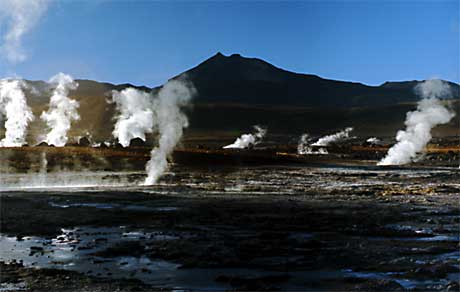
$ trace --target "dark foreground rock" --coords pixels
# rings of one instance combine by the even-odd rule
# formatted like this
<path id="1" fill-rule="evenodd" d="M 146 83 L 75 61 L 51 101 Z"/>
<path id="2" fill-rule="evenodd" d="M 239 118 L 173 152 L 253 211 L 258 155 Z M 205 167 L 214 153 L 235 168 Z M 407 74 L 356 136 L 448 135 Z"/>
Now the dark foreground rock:
<path id="1" fill-rule="evenodd" d="M 160 288 L 147 285 L 138 280 L 132 279 L 119 279 L 117 280 L 105 278 L 87 276 L 80 273 L 69 271 L 54 269 L 42 269 L 26 268 L 20 263 L 10 263 L 0 262 L 0 291 L 51 291 L 55 292 L 74 291 L 79 292 L 88 291 L 95 292 L 150 291 L 171 291 Z"/>

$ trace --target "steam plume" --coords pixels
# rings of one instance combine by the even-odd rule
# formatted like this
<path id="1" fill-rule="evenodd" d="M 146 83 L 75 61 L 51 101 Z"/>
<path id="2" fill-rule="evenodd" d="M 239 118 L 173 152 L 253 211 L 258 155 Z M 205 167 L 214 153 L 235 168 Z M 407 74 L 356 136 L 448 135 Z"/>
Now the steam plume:
<path id="1" fill-rule="evenodd" d="M 67 133 L 71 126 L 72 121 L 76 121 L 80 119 L 78 112 L 79 103 L 75 100 L 70 99 L 68 96 L 70 90 L 74 90 L 78 87 L 78 83 L 75 82 L 71 76 L 63 73 L 59 73 L 52 77 L 49 81 L 55 88 L 50 99 L 49 108 L 47 112 L 42 112 L 41 119 L 46 122 L 47 126 L 50 130 L 46 136 L 45 143 L 59 147 L 64 146 L 68 140 Z"/>
<path id="2" fill-rule="evenodd" d="M 310 140 L 310 138 L 309 134 L 303 134 L 300 139 L 298 144 L 297 151 L 298 154 L 306 154 L 312 151 L 312 149 L 309 144 Z"/>
<path id="3" fill-rule="evenodd" d="M 381 144 L 381 140 L 379 138 L 375 137 L 371 137 L 367 139 L 366 142 L 370 144 L 377 145 Z"/>
<path id="4" fill-rule="evenodd" d="M 254 134 L 244 134 L 240 136 L 242 137 L 237 138 L 234 143 L 223 147 L 225 149 L 233 148 L 242 149 L 249 147 L 251 144 L 251 146 L 259 144 L 266 134 L 267 130 L 259 126 L 255 125 L 254 128 L 257 132 Z"/>
<path id="5" fill-rule="evenodd" d="M 115 129 L 112 133 L 114 137 L 118 139 L 119 143 L 124 147 L 130 146 L 130 141 L 135 138 L 140 138 L 144 141 L 146 140 L 145 135 L 147 133 L 152 133 L 152 131 L 154 120 L 154 115 L 152 107 L 152 98 L 150 94 L 134 88 L 126 88 L 120 92 L 116 91 L 113 91 L 112 99 L 116 104 L 116 108 L 118 112 L 116 119 Z"/>
<path id="6" fill-rule="evenodd" d="M 396 136 L 398 143 L 389 149 L 387 156 L 380 161 L 377 165 L 396 165 L 407 164 L 417 158 L 418 154 L 422 152 L 427 144 L 431 139 L 431 129 L 438 125 L 447 123 L 456 115 L 444 106 L 438 98 L 448 95 L 451 89 L 449 85 L 440 80 L 428 80 L 419 84 L 415 88 L 416 93 L 424 98 L 418 102 L 417 110 L 407 113 L 405 124 L 407 130 L 399 130 Z"/>
<path id="7" fill-rule="evenodd" d="M 2 27 L 3 22 L 6 22 L 6 30 L 0 50 L 5 56 L 8 61 L 15 63 L 24 61 L 27 57 L 22 47 L 22 37 L 33 28 L 47 9 L 49 1 L 47 0 L 0 0 L 0 27 Z"/>
<path id="8" fill-rule="evenodd" d="M 328 154 L 328 153 L 327 149 L 323 148 L 320 148 L 316 151 L 314 151 L 310 144 L 310 136 L 307 134 L 303 134 L 300 139 L 298 145 L 297 149 L 297 153 L 303 155 L 319 154 L 323 155 L 324 154 Z"/>
<path id="9" fill-rule="evenodd" d="M 351 127 L 349 127 L 345 129 L 344 130 L 337 133 L 320 138 L 317 142 L 313 143 L 312 146 L 327 146 L 331 144 L 332 143 L 337 143 L 348 139 L 350 132 L 354 129 Z"/>
<path id="10" fill-rule="evenodd" d="M 47 169 L 48 163 L 47 156 L 46 152 L 41 152 L 40 155 L 40 166 L 38 178 L 39 182 L 41 186 L 45 186 L 46 185 L 47 177 Z"/>
<path id="11" fill-rule="evenodd" d="M 0 141 L 0 147 L 19 147 L 25 144 L 25 140 L 27 132 L 27 128 L 30 121 L 34 119 L 31 109 L 27 105 L 26 97 L 22 89 L 27 87 L 26 86 L 25 82 L 21 80 L 3 79 L 0 82 L 0 114 L 4 115 L 6 119 L 5 126 L 5 138 Z"/>
<path id="12" fill-rule="evenodd" d="M 146 169 L 148 176 L 145 181 L 144 185 L 150 185 L 155 184 L 160 176 L 167 170 L 168 166 L 167 157 L 171 154 L 175 147 L 182 137 L 184 128 L 188 127 L 188 119 L 181 109 L 188 104 L 195 93 L 195 89 L 188 83 L 183 81 L 172 80 L 165 84 L 158 94 L 158 98 L 154 100 L 154 107 L 159 136 L 159 146 L 155 148 L 151 151 L 151 160 L 146 164 Z"/>

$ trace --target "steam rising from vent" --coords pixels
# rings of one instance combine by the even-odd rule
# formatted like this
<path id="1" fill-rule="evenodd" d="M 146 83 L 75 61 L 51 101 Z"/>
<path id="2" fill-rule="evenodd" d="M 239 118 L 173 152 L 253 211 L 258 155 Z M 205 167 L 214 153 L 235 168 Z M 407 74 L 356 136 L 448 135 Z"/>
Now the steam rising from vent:
<path id="1" fill-rule="evenodd" d="M 417 158 L 418 155 L 423 151 L 427 144 L 431 139 L 431 129 L 438 125 L 448 123 L 455 115 L 455 113 L 446 108 L 438 98 L 448 95 L 451 89 L 448 84 L 440 80 L 428 80 L 414 87 L 416 93 L 422 97 L 417 106 L 417 110 L 407 113 L 405 124 L 406 130 L 399 130 L 396 136 L 398 143 L 388 150 L 387 156 L 380 161 L 377 165 L 400 165 L 409 163 Z"/>
<path id="2" fill-rule="evenodd" d="M 372 138 L 369 138 L 365 141 L 368 143 L 373 145 L 377 145 L 381 144 L 381 140 L 379 138 L 375 137 L 370 137 Z"/>
<path id="3" fill-rule="evenodd" d="M 420 97 L 425 98 L 436 98 L 438 99 L 447 97 L 452 96 L 452 93 L 450 85 L 446 82 L 443 81 L 439 79 L 430 79 L 432 80 L 427 80 L 415 86 L 414 90 Z"/>
<path id="4" fill-rule="evenodd" d="M 235 148 L 238 149 L 243 149 L 259 144 L 266 134 L 267 130 L 259 126 L 255 125 L 254 128 L 257 132 L 253 134 L 244 134 L 240 136 L 242 137 L 237 138 L 235 142 L 232 144 L 222 147 L 225 149 Z"/>
<path id="5" fill-rule="evenodd" d="M 39 185 L 44 186 L 47 184 L 47 169 L 48 163 L 47 156 L 46 152 L 41 152 L 40 155 L 40 167 L 39 171 L 38 178 Z"/>
<path id="6" fill-rule="evenodd" d="M 49 0 L 0 0 L 0 27 L 3 27 L 3 23 L 5 22 L 6 32 L 3 37 L 3 41 L 0 48 L 0 52 L 5 56 L 8 61 L 15 63 L 24 61 L 27 57 L 22 47 L 22 37 L 33 28 L 40 18 L 47 11 Z"/>
<path id="7" fill-rule="evenodd" d="M 195 93 L 195 90 L 191 84 L 184 81 L 172 80 L 167 82 L 158 93 L 158 97 L 154 101 L 154 108 L 157 124 L 159 136 L 159 146 L 155 148 L 151 151 L 151 158 L 145 167 L 148 175 L 144 183 L 146 185 L 150 185 L 155 184 L 161 175 L 167 170 L 168 166 L 167 157 L 171 155 L 175 147 L 182 137 L 184 128 L 188 127 L 188 120 L 186 116 L 182 111 L 182 108 L 188 105 L 192 97 Z"/>
<path id="8" fill-rule="evenodd" d="M 312 149 L 309 144 L 310 140 L 310 138 L 309 134 L 303 134 L 300 139 L 298 144 L 297 151 L 298 154 L 307 154 L 312 151 Z"/>
<path id="9" fill-rule="evenodd" d="M 144 141 L 146 140 L 145 133 L 152 133 L 152 131 L 154 120 L 154 115 L 152 107 L 152 98 L 151 94 L 145 92 L 134 88 L 126 88 L 120 92 L 116 91 L 112 91 L 112 100 L 115 102 L 118 113 L 116 120 L 114 131 L 112 133 L 114 137 L 118 139 L 119 143 L 124 147 L 130 146 L 130 141 L 135 138 L 139 138 Z"/>
<path id="10" fill-rule="evenodd" d="M 353 132 L 353 127 L 349 127 L 345 129 L 344 130 L 337 133 L 320 138 L 317 142 L 313 143 L 312 146 L 327 146 L 333 143 L 336 143 L 341 142 L 350 138 L 349 135 L 352 130 Z"/>
<path id="11" fill-rule="evenodd" d="M 75 82 L 71 76 L 63 73 L 59 73 L 52 77 L 49 81 L 55 88 L 50 99 L 49 108 L 47 112 L 42 112 L 41 119 L 46 123 L 49 130 L 48 134 L 46 136 L 45 142 L 50 145 L 61 147 L 65 146 L 68 140 L 67 133 L 71 126 L 72 121 L 76 121 L 80 119 L 77 109 L 79 108 L 79 103 L 75 100 L 70 99 L 68 96 L 70 90 L 74 90 L 78 87 L 78 83 Z"/>
<path id="12" fill-rule="evenodd" d="M 328 154 L 328 153 L 327 149 L 323 148 L 319 148 L 318 150 L 314 151 L 312 146 L 309 144 L 311 139 L 310 138 L 308 134 L 303 134 L 300 139 L 299 142 L 297 149 L 297 153 L 301 155 L 307 155 L 318 154 L 323 155 Z"/>
<path id="13" fill-rule="evenodd" d="M 27 87 L 23 80 L 2 79 L 0 82 L 0 114 L 6 117 L 5 128 L 5 138 L 0 141 L 0 147 L 19 147 L 25 144 L 28 124 L 34 119 L 34 117 L 31 110 L 27 104 L 26 97 L 22 89 Z"/>

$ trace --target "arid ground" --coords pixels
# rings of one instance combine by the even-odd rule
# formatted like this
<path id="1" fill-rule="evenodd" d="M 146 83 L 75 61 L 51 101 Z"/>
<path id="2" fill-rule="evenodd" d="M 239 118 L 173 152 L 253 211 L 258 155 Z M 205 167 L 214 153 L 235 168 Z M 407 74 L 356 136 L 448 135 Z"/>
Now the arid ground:
<path id="1" fill-rule="evenodd" d="M 135 291 L 170 290 L 324 290 L 394 291 L 407 289 L 459 291 L 460 278 L 460 191 L 457 149 L 430 151 L 422 161 L 405 167 L 376 167 L 377 160 L 385 152 L 356 146 L 331 155 L 303 157 L 287 153 L 289 149 L 250 151 L 222 151 L 201 149 L 176 151 L 172 167 L 156 186 L 139 186 L 144 177 L 143 166 L 148 158 L 148 149 L 117 150 L 111 149 L 26 147 L 21 150 L 2 150 L 1 234 L 0 238 L 1 290 L 50 291 Z"/>

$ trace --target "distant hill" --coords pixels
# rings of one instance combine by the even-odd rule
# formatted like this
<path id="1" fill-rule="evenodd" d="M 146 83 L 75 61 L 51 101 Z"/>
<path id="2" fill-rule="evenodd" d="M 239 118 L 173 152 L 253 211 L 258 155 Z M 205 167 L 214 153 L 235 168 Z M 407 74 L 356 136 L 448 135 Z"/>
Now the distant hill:
<path id="1" fill-rule="evenodd" d="M 392 105 L 396 103 L 412 101 L 418 99 L 413 90 L 414 86 L 422 81 L 387 82 L 379 86 L 370 86 L 359 83 L 340 81 L 325 79 L 315 75 L 302 74 L 290 72 L 276 67 L 265 61 L 255 58 L 246 58 L 236 54 L 227 57 L 219 53 L 195 67 L 177 76 L 185 75 L 191 80 L 198 90 L 197 102 L 210 102 L 227 103 L 231 102 L 251 104 L 290 105 L 340 107 L 383 105 Z M 444 98 L 450 98 L 459 94 L 459 85 L 449 82 L 452 88 L 452 95 Z"/>
<path id="2" fill-rule="evenodd" d="M 74 80 L 78 83 L 77 89 L 70 92 L 73 98 L 80 99 L 87 97 L 97 97 L 103 99 L 110 96 L 111 90 L 122 90 L 129 87 L 133 87 L 142 90 L 147 91 L 151 91 L 152 89 L 148 87 L 144 86 L 136 86 L 128 83 L 124 84 L 119 84 L 117 85 L 105 82 L 99 82 L 91 80 L 81 79 Z M 29 98 L 28 100 L 29 104 L 34 105 L 38 105 L 44 102 L 48 103 L 51 94 L 53 89 L 51 87 L 49 83 L 42 81 L 36 81 L 26 80 L 26 82 L 29 86 L 28 94 Z"/>
<path id="3" fill-rule="evenodd" d="M 193 102 L 194 106 L 189 113 L 191 127 L 187 130 L 186 135 L 198 139 L 212 139 L 223 136 L 230 140 L 241 132 L 250 130 L 253 124 L 267 125 L 271 134 L 298 134 L 305 132 L 316 134 L 328 133 L 349 126 L 354 126 L 359 135 L 385 135 L 394 136 L 396 130 L 403 127 L 406 112 L 414 108 L 417 98 L 413 89 L 420 81 L 386 82 L 379 86 L 369 86 L 365 84 L 325 79 L 315 75 L 294 73 L 276 67 L 265 61 L 255 58 L 246 58 L 237 54 L 226 56 L 218 53 L 195 67 L 172 78 L 177 79 L 185 76 L 194 84 L 198 93 Z M 117 84 L 105 83 L 89 80 L 76 80 L 79 84 L 78 88 L 70 93 L 71 97 L 79 101 L 81 120 L 72 126 L 70 136 L 90 135 L 97 141 L 110 141 L 113 128 L 114 105 L 107 102 L 111 95 L 111 91 L 133 87 L 146 91 L 158 91 L 160 87 L 152 88 L 127 84 Z M 45 126 L 39 118 L 41 112 L 47 109 L 51 90 L 48 84 L 42 81 L 28 81 L 31 89 L 27 91 L 28 101 L 37 119 L 32 123 L 30 131 L 30 144 L 39 141 Z M 446 135 L 455 135 L 458 130 L 458 117 L 448 125 L 439 128 L 439 133 Z M 459 86 L 451 82 L 452 96 L 444 96 L 448 98 L 459 96 Z M 4 134 L 0 125 L 0 137 Z"/>
<path id="4" fill-rule="evenodd" d="M 388 105 L 404 102 L 412 102 L 420 98 L 415 95 L 414 88 L 420 81 L 386 82 L 379 86 L 370 86 L 358 83 L 325 79 L 315 75 L 295 73 L 278 68 L 268 62 L 255 58 L 247 58 L 237 54 L 228 56 L 218 53 L 197 66 L 180 74 L 172 79 L 176 79 L 186 76 L 194 85 L 197 89 L 198 94 L 195 98 L 195 102 L 230 103 L 235 103 L 251 105 L 316 106 L 340 107 L 359 106 Z M 77 81 L 79 86 L 72 94 L 76 97 L 95 96 L 104 97 L 113 90 L 121 90 L 128 87 L 133 87 L 147 91 L 160 89 L 128 84 L 113 84 L 81 79 Z M 459 97 L 459 85 L 448 81 L 452 89 L 452 95 L 443 98 Z M 43 89 L 47 87 L 47 83 L 40 81 L 29 81 L 34 87 Z"/>

